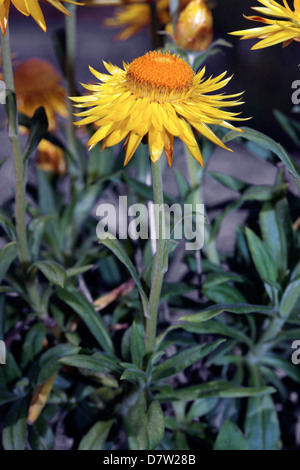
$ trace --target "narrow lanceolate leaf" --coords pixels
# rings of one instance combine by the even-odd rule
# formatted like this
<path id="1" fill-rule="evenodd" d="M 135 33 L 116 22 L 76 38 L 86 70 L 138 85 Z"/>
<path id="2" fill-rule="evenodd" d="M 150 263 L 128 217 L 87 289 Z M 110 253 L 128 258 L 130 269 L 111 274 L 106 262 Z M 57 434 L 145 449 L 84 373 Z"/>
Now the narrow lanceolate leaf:
<path id="1" fill-rule="evenodd" d="M 246 234 L 249 247 L 252 257 L 253 261 L 258 272 L 262 280 L 267 279 L 275 281 L 277 280 L 277 271 L 276 266 L 271 255 L 269 251 L 265 245 L 261 240 L 253 231 L 246 227 Z"/>
<path id="2" fill-rule="evenodd" d="M 84 369 L 92 370 L 98 372 L 121 372 L 122 370 L 121 366 L 120 366 L 115 358 L 112 358 L 103 354 L 99 354 L 92 356 L 90 356 L 83 354 L 78 355 L 77 354 L 65 357 L 64 357 L 59 360 L 60 363 L 67 365 Z"/>
<path id="3" fill-rule="evenodd" d="M 248 401 L 248 403 L 245 426 L 246 440 L 250 450 L 279 450 L 280 431 L 278 419 L 272 398 L 269 396 L 264 396 L 262 397 L 251 397 Z"/>
<path id="4" fill-rule="evenodd" d="M 279 144 L 269 137 L 261 133 L 250 128 L 245 127 L 241 127 L 243 133 L 235 131 L 231 131 L 224 137 L 223 141 L 227 142 L 236 138 L 240 138 L 241 137 L 254 142 L 262 146 L 262 147 L 272 151 L 280 160 L 284 162 L 287 168 L 292 174 L 296 179 L 299 185 L 299 180 L 300 176 L 295 167 L 293 162 L 283 147 Z"/>
<path id="5" fill-rule="evenodd" d="M 143 306 L 145 316 L 149 316 L 149 302 L 135 268 L 129 257 L 119 241 L 115 237 L 111 236 L 111 237 L 101 241 L 101 243 L 114 253 L 115 256 L 125 265 L 128 270 L 138 289 L 140 294 Z"/>
<path id="6" fill-rule="evenodd" d="M 214 380 L 206 383 L 180 389 L 174 390 L 172 388 L 165 390 L 159 392 L 155 397 L 161 402 L 165 402 L 177 400 L 190 401 L 202 398 L 214 397 L 225 398 L 239 398 L 255 396 L 261 396 L 268 395 L 277 391 L 272 387 L 247 387 L 237 386 L 230 382 L 222 380 Z"/>
<path id="7" fill-rule="evenodd" d="M 226 340 L 220 338 L 220 340 L 210 343 L 194 346 L 196 347 L 189 348 L 167 359 L 156 367 L 152 376 L 153 380 L 160 380 L 167 377 L 174 375 L 195 363 L 206 356 L 215 349 Z"/>
<path id="8" fill-rule="evenodd" d="M 147 404 L 145 396 L 143 392 L 140 392 L 137 400 L 129 412 L 129 418 L 131 422 L 133 432 L 135 436 L 138 450 L 151 450 L 155 449 L 164 436 L 164 417 L 158 401 L 154 400 L 151 402 L 149 407 L 147 410 Z"/>
<path id="9" fill-rule="evenodd" d="M 5 423 L 2 434 L 2 440 L 3 446 L 5 450 L 24 450 L 25 446 L 26 430 L 26 401 L 22 400 L 17 403 L 14 407 L 11 412 L 8 416 Z"/>
<path id="10" fill-rule="evenodd" d="M 279 312 L 282 317 L 288 318 L 289 316 L 298 305 L 299 307 L 300 299 L 300 279 L 296 279 L 288 285 L 286 289 L 283 294 L 279 307 Z"/>
<path id="11" fill-rule="evenodd" d="M 194 323 L 200 322 L 204 322 L 216 316 L 217 316 L 223 312 L 227 312 L 237 314 L 241 314 L 258 313 L 268 315 L 274 314 L 274 309 L 268 306 L 245 304 L 234 303 L 232 304 L 219 304 L 208 307 L 195 314 L 189 315 L 184 316 L 179 318 L 179 321 L 193 322 Z"/>
<path id="12" fill-rule="evenodd" d="M 46 404 L 49 396 L 53 387 L 54 383 L 57 373 L 55 373 L 48 379 L 45 382 L 38 386 L 34 393 L 29 407 L 27 419 L 28 424 L 33 424 L 37 420 Z"/>
<path id="13" fill-rule="evenodd" d="M 32 118 L 31 118 L 29 135 L 25 150 L 23 156 L 25 162 L 29 157 L 36 149 L 38 145 L 45 135 L 48 129 L 48 121 L 46 113 L 44 108 L 40 106 L 35 112 Z"/>
<path id="14" fill-rule="evenodd" d="M 77 354 L 80 349 L 70 344 L 61 344 L 51 348 L 40 357 L 39 362 L 39 369 L 40 371 L 38 376 L 37 383 L 40 384 L 47 380 L 58 371 L 61 366 L 59 359 L 65 356 L 70 355 Z"/>
<path id="15" fill-rule="evenodd" d="M 91 333 L 106 353 L 114 355 L 114 349 L 112 341 L 110 336 L 99 314 L 94 309 L 92 305 L 87 301 L 83 295 L 74 289 L 69 288 L 67 289 L 62 289 L 58 288 L 58 296 L 78 314 L 84 322 Z"/>
<path id="16" fill-rule="evenodd" d="M 106 441 L 107 437 L 114 422 L 114 420 L 110 420 L 108 421 L 100 421 L 95 424 L 84 437 L 81 441 L 79 445 L 79 450 L 103 450 L 104 445 Z"/>
<path id="17" fill-rule="evenodd" d="M 131 354 L 132 360 L 137 367 L 142 367 L 143 358 L 145 354 L 145 351 L 143 335 L 141 329 L 138 324 L 134 321 L 132 326 L 131 335 Z"/>
<path id="18" fill-rule="evenodd" d="M 227 420 L 222 426 L 217 437 L 216 441 L 214 445 L 214 450 L 249 450 L 248 445 L 241 431 L 237 425 Z"/>
<path id="19" fill-rule="evenodd" d="M 3 278 L 6 274 L 11 264 L 17 256 L 17 247 L 16 242 L 11 242 L 7 244 L 0 250 L 0 282 L 1 284 Z"/>
<path id="20" fill-rule="evenodd" d="M 31 275 L 34 271 L 38 270 L 42 272 L 47 279 L 53 284 L 58 286 L 63 287 L 65 282 L 66 276 L 66 272 L 63 266 L 53 261 L 36 261 L 29 266 L 28 271 L 28 275 Z"/>

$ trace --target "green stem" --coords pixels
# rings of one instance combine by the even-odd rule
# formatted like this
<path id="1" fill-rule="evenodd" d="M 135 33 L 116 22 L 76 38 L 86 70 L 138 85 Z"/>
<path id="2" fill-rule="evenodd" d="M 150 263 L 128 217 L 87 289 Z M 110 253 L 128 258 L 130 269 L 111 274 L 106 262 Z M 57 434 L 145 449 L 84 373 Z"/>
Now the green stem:
<path id="1" fill-rule="evenodd" d="M 10 49 L 9 38 L 9 29 L 8 26 L 5 37 L 0 32 L 1 42 L 1 47 L 4 77 L 6 88 L 9 93 L 7 97 L 7 106 L 9 138 L 11 143 L 13 155 L 15 178 L 16 227 L 17 241 L 19 259 L 23 270 L 25 271 L 30 263 L 30 258 L 28 248 L 26 225 L 25 219 L 26 203 L 25 195 L 26 193 L 26 173 L 23 161 L 18 129 L 18 117 L 15 96 L 14 82 Z"/>
<path id="2" fill-rule="evenodd" d="M 159 159 L 157 162 L 151 164 L 152 172 L 152 181 L 156 218 L 156 235 L 157 241 L 154 266 L 153 279 L 149 297 L 150 313 L 150 317 L 146 319 L 146 348 L 148 352 L 152 352 L 155 346 L 157 318 L 158 312 L 158 307 L 164 275 L 167 269 L 167 249 L 165 237 L 165 231 L 164 206 L 161 171 L 161 164 Z M 159 207 L 162 210 L 158 210 Z"/>
<path id="3" fill-rule="evenodd" d="M 66 85 L 68 98 L 67 100 L 68 112 L 67 135 L 68 147 L 78 167 L 77 169 L 75 178 L 82 180 L 82 167 L 77 148 L 77 141 L 75 127 L 73 123 L 74 119 L 73 112 L 74 114 L 74 108 L 72 102 L 69 98 L 76 95 L 75 74 L 76 41 L 76 31 L 77 27 L 76 14 L 76 5 L 70 4 L 67 6 L 72 17 L 65 16 L 66 46 L 66 75 L 67 81 Z"/>
<path id="4" fill-rule="evenodd" d="M 196 210 L 196 204 L 203 204 L 203 200 L 200 188 L 196 189 L 201 183 L 203 178 L 203 170 L 190 153 L 186 147 L 186 153 L 188 170 L 191 187 L 193 191 L 193 210 Z M 220 260 L 215 241 L 210 241 L 210 232 L 207 224 L 205 224 L 204 231 L 204 245 L 203 250 L 207 257 L 210 262 L 218 265 L 220 264 Z"/>

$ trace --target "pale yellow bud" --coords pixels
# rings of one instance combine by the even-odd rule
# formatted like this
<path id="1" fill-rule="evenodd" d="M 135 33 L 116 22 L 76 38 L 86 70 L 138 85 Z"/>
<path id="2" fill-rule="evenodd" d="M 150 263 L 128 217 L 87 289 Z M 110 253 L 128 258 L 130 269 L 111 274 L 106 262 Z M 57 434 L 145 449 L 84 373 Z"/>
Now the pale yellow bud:
<path id="1" fill-rule="evenodd" d="M 211 43 L 213 38 L 213 19 L 212 14 L 206 4 L 205 0 L 192 0 L 180 14 L 177 25 L 176 33 L 174 36 L 176 43 L 181 47 L 188 50 L 199 51 L 203 51 L 207 49 Z"/>

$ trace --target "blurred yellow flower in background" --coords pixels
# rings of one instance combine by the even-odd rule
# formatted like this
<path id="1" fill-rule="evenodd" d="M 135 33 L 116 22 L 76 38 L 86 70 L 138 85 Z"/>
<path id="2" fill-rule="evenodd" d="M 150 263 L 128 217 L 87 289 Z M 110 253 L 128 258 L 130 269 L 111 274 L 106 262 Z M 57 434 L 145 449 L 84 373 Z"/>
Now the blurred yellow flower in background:
<path id="1" fill-rule="evenodd" d="M 113 17 L 105 20 L 104 24 L 109 27 L 114 28 L 126 28 L 116 35 L 116 40 L 125 40 L 149 26 L 151 22 L 151 15 L 150 6 L 151 0 L 121 0 L 120 2 L 123 6 L 117 9 Z M 170 22 L 169 0 L 156 0 L 156 5 L 158 21 L 161 26 L 164 26 Z M 190 0 L 180 0 L 180 10 L 188 4 Z M 101 0 L 88 0 L 92 2 L 101 2 Z"/>
<path id="2" fill-rule="evenodd" d="M 264 23 L 264 26 L 243 30 L 231 32 L 230 34 L 234 35 L 243 36 L 241 39 L 252 39 L 257 38 L 261 40 L 252 47 L 252 50 L 264 48 L 275 45 L 279 43 L 283 43 L 283 47 L 289 45 L 293 40 L 300 41 L 300 0 L 294 0 L 294 10 L 291 9 L 286 0 L 283 0 L 284 6 L 273 0 L 258 0 L 264 7 L 252 7 L 253 10 L 268 16 L 272 18 L 266 18 L 259 16 L 243 16 L 250 20 Z"/>
<path id="3" fill-rule="evenodd" d="M 43 105 L 48 119 L 50 132 L 55 132 L 58 126 L 58 115 L 66 119 L 67 113 L 66 92 L 62 84 L 62 77 L 53 65 L 49 62 L 43 59 L 37 58 L 32 58 L 23 62 L 14 72 L 14 78 L 17 101 L 18 111 L 26 115 L 31 118 L 36 110 Z M 52 171 L 61 175 L 65 173 L 66 167 L 63 151 L 46 140 L 42 140 L 38 147 L 37 160 L 41 168 L 46 171 Z M 20 130 L 24 133 L 24 128 Z"/>
<path id="4" fill-rule="evenodd" d="M 203 166 L 203 158 L 193 133 L 192 128 L 219 146 L 228 150 L 224 143 L 216 136 L 209 126 L 215 124 L 231 129 L 238 130 L 227 120 L 238 120 L 237 114 L 219 108 L 240 105 L 239 98 L 241 93 L 227 96 L 223 93 L 215 95 L 209 94 L 224 87 L 232 77 L 225 78 L 225 72 L 215 78 L 204 79 L 205 68 L 195 75 L 191 66 L 178 56 L 153 51 L 134 60 L 129 64 L 123 64 L 124 70 L 111 64 L 103 63 L 111 75 L 100 73 L 90 67 L 91 72 L 101 83 L 94 85 L 82 85 L 92 93 L 91 95 L 71 98 L 79 108 L 91 108 L 76 115 L 82 118 L 74 124 L 79 125 L 95 124 L 98 128 L 87 144 L 92 148 L 102 140 L 102 148 L 115 145 L 125 138 L 125 165 L 129 162 L 143 138 L 147 137 L 152 162 L 158 161 L 164 149 L 170 167 L 173 159 L 173 146 L 174 136 L 179 137 L 185 144 L 195 159 Z"/>
<path id="5" fill-rule="evenodd" d="M 205 0 L 192 0 L 179 15 L 176 31 L 174 39 L 179 46 L 188 50 L 199 51 L 203 51 L 207 49 L 213 40 L 213 17 L 211 12 L 207 5 Z"/>
<path id="6" fill-rule="evenodd" d="M 8 23 L 8 20 L 11 3 L 15 6 L 19 12 L 26 16 L 32 16 L 39 26 L 46 32 L 46 23 L 41 9 L 38 0 L 0 0 L 0 27 L 3 35 L 5 35 Z M 50 4 L 60 11 L 66 15 L 71 16 L 69 12 L 59 0 L 42 0 L 46 3 Z M 71 0 L 62 0 L 63 2 L 67 3 L 80 4 L 76 2 Z"/>
<path id="7" fill-rule="evenodd" d="M 150 25 L 151 19 L 150 7 L 147 2 L 134 2 L 131 4 L 127 4 L 122 7 L 117 9 L 112 18 L 107 18 L 104 23 L 107 26 L 111 28 L 124 28 L 121 32 L 116 35 L 116 40 L 125 40 L 139 32 L 149 25 Z M 169 8 L 169 0 L 157 0 L 157 14 L 159 23 L 163 25 L 170 21 Z"/>
<path id="8" fill-rule="evenodd" d="M 43 59 L 37 58 L 32 58 L 23 62 L 14 72 L 15 92 L 16 90 L 18 110 L 31 118 L 38 107 L 43 106 L 46 112 L 49 124 L 49 128 L 52 132 L 57 126 L 57 116 L 67 117 L 66 93 L 62 83 L 62 77 L 53 65 L 49 62 Z"/>
<path id="9" fill-rule="evenodd" d="M 44 171 L 51 171 L 61 176 L 63 176 L 66 172 L 66 164 L 63 150 L 45 139 L 43 139 L 40 143 L 38 147 L 37 154 L 37 162 L 40 168 Z"/>

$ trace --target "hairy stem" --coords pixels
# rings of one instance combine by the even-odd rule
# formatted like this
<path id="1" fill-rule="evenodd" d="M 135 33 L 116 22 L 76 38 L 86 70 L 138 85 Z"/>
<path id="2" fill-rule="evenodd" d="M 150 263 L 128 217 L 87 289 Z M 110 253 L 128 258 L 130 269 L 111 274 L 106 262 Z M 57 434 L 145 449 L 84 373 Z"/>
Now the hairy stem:
<path id="1" fill-rule="evenodd" d="M 18 253 L 21 266 L 25 272 L 30 262 L 28 247 L 26 227 L 25 217 L 26 205 L 25 193 L 26 187 L 26 173 L 23 161 L 18 129 L 18 118 L 15 94 L 11 56 L 9 38 L 9 29 L 8 26 L 5 37 L 0 32 L 1 42 L 1 47 L 3 67 L 4 78 L 7 91 L 7 106 L 9 138 L 11 143 L 14 163 L 15 182 L 16 226 Z"/>
<path id="2" fill-rule="evenodd" d="M 165 229 L 164 206 L 162 183 L 160 160 L 152 164 L 152 181 L 156 219 L 156 236 L 157 240 L 153 276 L 149 299 L 150 309 L 150 318 L 146 318 L 146 348 L 148 352 L 153 351 L 155 345 L 156 335 L 156 327 L 157 323 L 158 307 L 164 275 L 167 269 L 167 246 L 165 238 Z"/>

